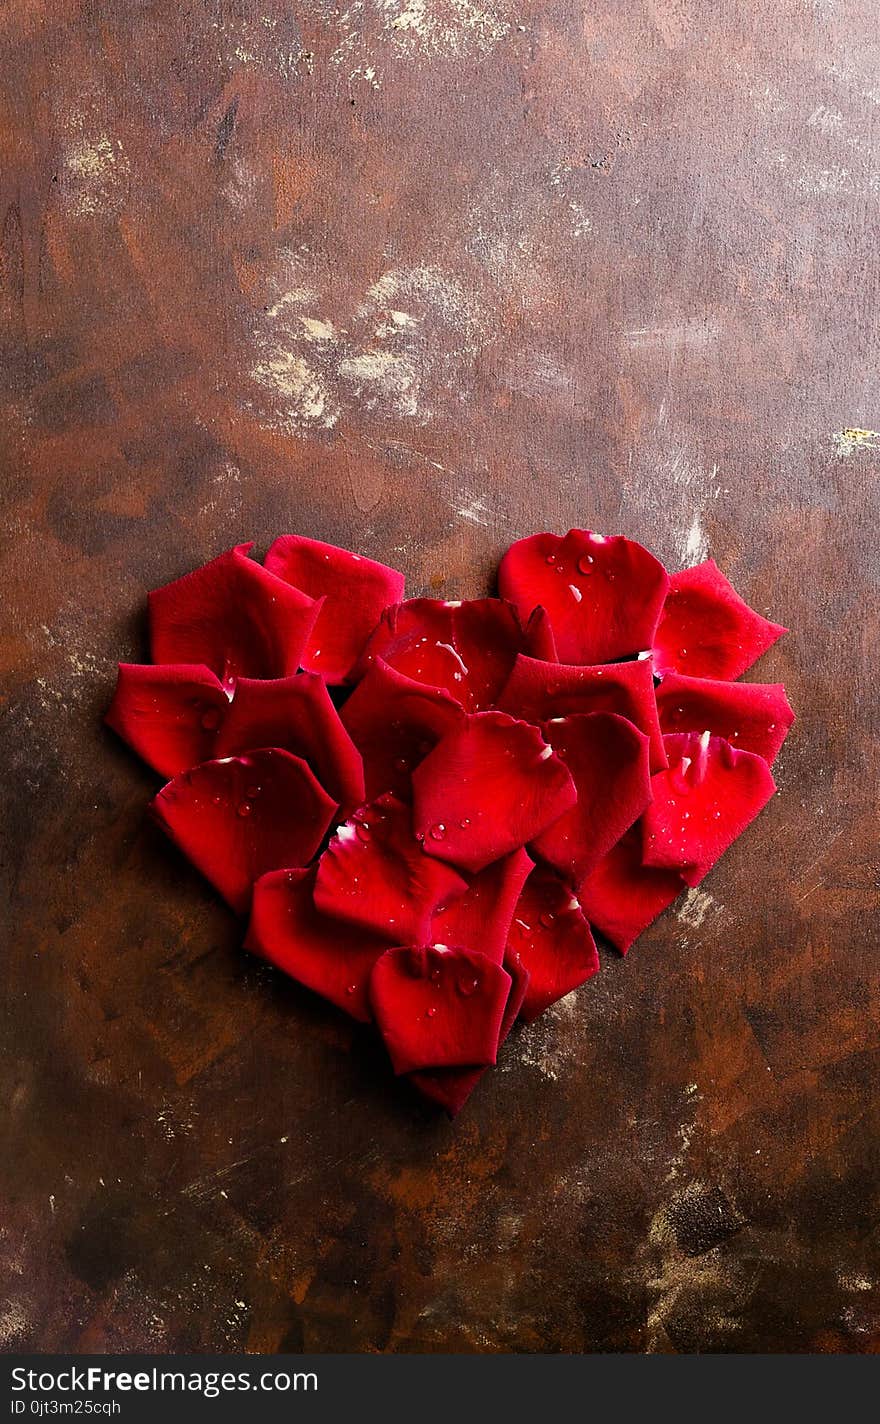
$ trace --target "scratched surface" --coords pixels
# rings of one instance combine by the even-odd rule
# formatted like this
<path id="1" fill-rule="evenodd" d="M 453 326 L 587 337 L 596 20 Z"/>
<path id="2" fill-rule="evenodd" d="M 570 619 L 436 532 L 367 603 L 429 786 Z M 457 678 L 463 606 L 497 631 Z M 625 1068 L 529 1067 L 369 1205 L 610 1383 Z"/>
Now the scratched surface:
<path id="1" fill-rule="evenodd" d="M 880 1347 L 880 976 L 876 924 L 878 478 L 880 397 L 877 381 L 880 53 L 874 0 L 647 0 L 517 5 L 508 0 L 157 0 L 6 0 L 0 15 L 0 358 L 2 365 L 3 870 L 7 885 L 0 1154 L 0 1337 L 3 1347 L 67 1350 L 868 1351 Z M 712 553 L 753 603 L 794 630 L 753 675 L 785 682 L 801 718 L 780 762 L 781 795 L 702 886 L 584 991 L 514 1038 L 454 1128 L 396 1089 L 371 1038 L 242 954 L 232 917 L 144 820 L 154 780 L 100 725 L 118 659 L 144 656 L 143 593 L 236 541 L 300 529 L 402 566 L 412 592 L 477 595 L 512 537 L 577 524 L 643 539 L 675 568 Z"/>

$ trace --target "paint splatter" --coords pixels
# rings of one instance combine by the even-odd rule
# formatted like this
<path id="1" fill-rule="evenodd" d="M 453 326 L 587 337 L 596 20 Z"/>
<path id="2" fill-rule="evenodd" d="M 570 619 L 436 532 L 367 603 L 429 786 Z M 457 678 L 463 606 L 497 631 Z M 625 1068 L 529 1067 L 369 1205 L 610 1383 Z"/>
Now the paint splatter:
<path id="1" fill-rule="evenodd" d="M 857 452 L 870 451 L 876 449 L 880 440 L 880 432 L 869 429 L 849 427 L 836 432 L 832 438 L 838 458 L 848 458 Z"/>

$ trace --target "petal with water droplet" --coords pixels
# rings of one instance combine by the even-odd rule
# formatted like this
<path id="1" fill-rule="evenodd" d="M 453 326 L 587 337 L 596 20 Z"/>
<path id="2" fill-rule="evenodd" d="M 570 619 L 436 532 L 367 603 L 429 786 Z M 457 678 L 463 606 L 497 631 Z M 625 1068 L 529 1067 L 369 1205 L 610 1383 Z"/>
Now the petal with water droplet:
<path id="1" fill-rule="evenodd" d="M 487 1066 L 495 1063 L 501 1027 L 512 980 L 505 970 L 484 956 L 462 948 L 433 946 L 425 948 L 392 948 L 378 959 L 372 971 L 369 993 L 372 1010 L 398 1076 L 424 1069 Z M 461 992 L 463 983 L 476 986 L 471 992 Z"/>
<path id="2" fill-rule="evenodd" d="M 148 594 L 152 659 L 157 663 L 199 663 L 207 666 L 228 685 L 240 676 L 264 678 L 284 677 L 296 671 L 321 607 L 320 602 L 295 589 L 248 557 L 251 543 L 232 548 L 189 574 Z"/>
<path id="3" fill-rule="evenodd" d="M 227 695 L 215 674 L 207 666 L 180 664 L 144 665 L 120 663 L 116 691 L 105 718 L 106 722 L 145 761 L 163 776 L 170 777 L 212 756 L 218 730 L 229 706 Z"/>
<path id="4" fill-rule="evenodd" d="M 657 672 L 678 671 L 691 676 L 727 680 L 738 678 L 788 630 L 755 612 L 741 597 L 712 559 L 673 575 L 653 645 Z"/>
<path id="5" fill-rule="evenodd" d="M 253 882 L 267 872 L 281 867 L 304 866 L 317 851 L 336 809 L 336 803 L 324 791 L 305 762 L 279 749 L 259 749 L 246 755 L 208 761 L 173 779 L 155 797 L 150 808 L 155 820 L 239 914 L 248 910 Z M 251 803 L 246 792 L 256 781 L 262 789 Z M 249 806 L 248 813 L 239 814 L 242 806 Z"/>
<path id="6" fill-rule="evenodd" d="M 569 773 L 535 727 L 498 712 L 473 714 L 441 741 L 413 773 L 414 831 L 425 838 L 425 851 L 473 873 L 526 844 L 572 806 L 577 796 Z M 442 825 L 442 836 L 435 832 Z"/>
<path id="7" fill-rule="evenodd" d="M 350 681 L 354 667 L 386 607 L 400 602 L 404 591 L 404 575 L 386 565 L 330 544 L 297 535 L 285 535 L 277 537 L 266 554 L 264 565 L 271 573 L 313 598 L 323 598 L 324 602 L 302 655 L 302 666 L 308 671 L 320 674 L 330 683 L 337 684 Z"/>
<path id="8" fill-rule="evenodd" d="M 591 664 L 622 659 L 651 646 L 670 579 L 661 563 L 640 544 L 620 536 L 601 538 L 586 530 L 572 529 L 564 537 L 544 532 L 515 542 L 500 563 L 498 577 L 499 593 L 513 604 L 523 619 L 537 606 L 543 606 L 550 618 L 559 659 L 568 664 Z"/>
<path id="9" fill-rule="evenodd" d="M 505 962 L 514 956 L 528 973 L 529 980 L 520 1015 L 528 1024 L 553 1003 L 584 983 L 599 970 L 599 959 L 589 926 L 577 901 L 572 897 L 571 890 L 553 870 L 546 866 L 537 866 L 527 880 L 514 914 Z"/>
<path id="10" fill-rule="evenodd" d="M 652 778 L 652 800 L 642 820 L 644 865 L 677 870 L 688 885 L 695 886 L 773 797 L 776 785 L 765 760 L 753 753 L 739 750 L 724 739 L 691 732 L 665 736 L 670 768 Z"/>
<path id="11" fill-rule="evenodd" d="M 323 914 L 314 904 L 313 894 L 316 867 L 276 870 L 261 877 L 254 886 L 251 915 L 245 946 L 358 1020 L 367 1021 L 371 1018 L 367 989 L 373 965 L 390 944 L 387 939 Z"/>
<path id="12" fill-rule="evenodd" d="M 404 943 L 422 943 L 429 937 L 431 918 L 439 904 L 448 902 L 465 892 L 466 882 L 452 867 L 426 854 L 420 841 L 414 837 L 411 808 L 393 795 L 383 795 L 357 813 L 369 824 L 370 832 L 366 840 L 357 834 L 357 821 L 350 820 L 338 829 L 319 861 L 315 889 L 315 904 L 322 911 Z"/>

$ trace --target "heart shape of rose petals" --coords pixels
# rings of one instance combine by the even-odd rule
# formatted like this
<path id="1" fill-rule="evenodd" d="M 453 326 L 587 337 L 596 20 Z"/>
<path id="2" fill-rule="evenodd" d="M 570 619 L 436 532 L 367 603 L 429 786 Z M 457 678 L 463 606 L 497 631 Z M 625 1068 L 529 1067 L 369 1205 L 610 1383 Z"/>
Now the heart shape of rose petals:
<path id="1" fill-rule="evenodd" d="M 148 595 L 153 664 L 122 663 L 106 721 L 166 782 L 150 806 L 157 823 L 248 924 L 245 947 L 383 1036 L 393 1071 L 454 1117 L 520 1018 L 526 1024 L 593 977 L 600 967 L 594 933 L 623 953 L 684 889 L 697 885 L 775 793 L 771 767 L 795 718 L 781 685 L 734 682 L 785 630 L 750 608 L 712 561 L 673 574 L 634 540 L 574 530 L 526 537 L 510 547 L 499 566 L 499 597 L 460 601 L 404 597 L 403 575 L 373 560 L 300 535 L 281 535 L 259 565 L 242 544 Z"/>

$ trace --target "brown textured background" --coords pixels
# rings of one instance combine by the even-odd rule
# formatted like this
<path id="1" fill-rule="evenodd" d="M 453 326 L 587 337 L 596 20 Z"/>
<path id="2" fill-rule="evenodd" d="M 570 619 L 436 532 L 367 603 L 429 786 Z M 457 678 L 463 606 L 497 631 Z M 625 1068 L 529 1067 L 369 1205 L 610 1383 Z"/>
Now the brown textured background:
<path id="1" fill-rule="evenodd" d="M 11 894 L 3 966 L 0 1337 L 7 1350 L 869 1350 L 880 1347 L 880 975 L 876 926 L 878 459 L 880 412 L 877 370 L 880 60 L 875 0 L 590 0 L 340 0 L 6 0 L 0 15 L 0 159 L 3 543 L 3 862 Z M 242 954 L 233 919 L 144 819 L 154 780 L 100 725 L 117 658 L 144 655 L 143 593 L 239 540 L 299 529 L 401 565 L 413 592 L 479 594 L 512 537 L 574 523 L 631 534 L 676 566 L 712 553 L 753 603 L 794 630 L 752 676 L 784 680 L 801 718 L 780 762 L 781 795 L 702 887 L 580 995 L 513 1040 L 454 1128 L 393 1087 L 373 1040 Z"/>

